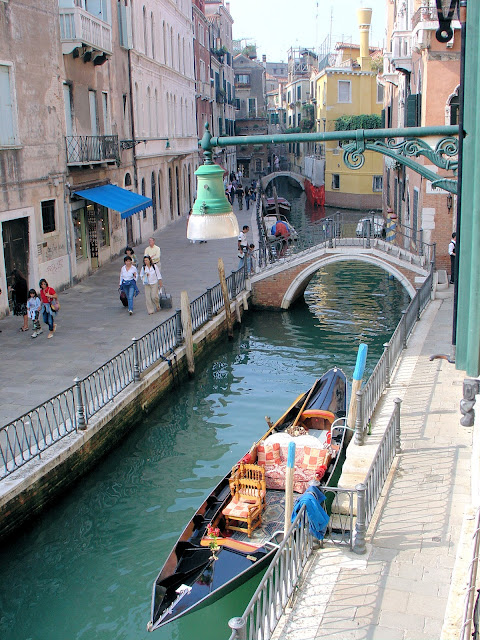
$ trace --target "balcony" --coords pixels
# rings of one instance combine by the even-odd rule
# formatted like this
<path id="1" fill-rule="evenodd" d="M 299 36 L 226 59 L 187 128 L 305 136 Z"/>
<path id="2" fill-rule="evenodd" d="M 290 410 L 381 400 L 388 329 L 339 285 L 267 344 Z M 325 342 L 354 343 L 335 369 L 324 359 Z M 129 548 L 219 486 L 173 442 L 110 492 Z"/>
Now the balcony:
<path id="1" fill-rule="evenodd" d="M 60 7 L 60 33 L 62 45 L 62 54 L 67 55 L 82 47 L 86 49 L 89 55 L 89 59 L 93 58 L 94 62 L 99 55 L 104 54 L 104 61 L 107 55 L 112 55 L 112 33 L 111 26 L 107 23 L 91 14 L 81 7 L 77 6 L 73 7 Z"/>
<path id="2" fill-rule="evenodd" d="M 118 135 L 96 136 L 86 136 L 65 136 L 66 144 L 67 166 L 80 166 L 115 162 L 119 163 Z"/>
<path id="3" fill-rule="evenodd" d="M 224 104 L 226 101 L 226 95 L 225 91 L 221 89 L 217 89 L 216 92 L 216 102 L 220 104 Z"/>
<path id="4" fill-rule="evenodd" d="M 391 41 L 392 51 L 390 61 L 393 66 L 398 70 L 403 70 L 408 72 L 412 72 L 412 59 L 411 36 L 411 31 L 395 31 L 392 36 L 392 43 Z"/>

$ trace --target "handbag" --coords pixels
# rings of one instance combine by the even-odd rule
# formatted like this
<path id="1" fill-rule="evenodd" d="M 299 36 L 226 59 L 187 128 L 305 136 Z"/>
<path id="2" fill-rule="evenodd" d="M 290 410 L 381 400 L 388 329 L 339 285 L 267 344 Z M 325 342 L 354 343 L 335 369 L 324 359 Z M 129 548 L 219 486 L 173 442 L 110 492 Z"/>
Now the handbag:
<path id="1" fill-rule="evenodd" d="M 162 287 L 159 298 L 160 303 L 160 307 L 163 309 L 168 309 L 172 308 L 172 298 L 171 294 L 166 293 L 164 288 Z"/>
<path id="2" fill-rule="evenodd" d="M 50 302 L 50 306 L 52 311 L 56 313 L 57 312 L 60 310 L 60 304 L 58 300 L 58 299 L 53 298 Z"/>
<path id="3" fill-rule="evenodd" d="M 125 291 L 121 290 L 120 291 L 120 300 L 125 308 L 126 307 L 128 306 L 128 299 L 126 294 Z"/>

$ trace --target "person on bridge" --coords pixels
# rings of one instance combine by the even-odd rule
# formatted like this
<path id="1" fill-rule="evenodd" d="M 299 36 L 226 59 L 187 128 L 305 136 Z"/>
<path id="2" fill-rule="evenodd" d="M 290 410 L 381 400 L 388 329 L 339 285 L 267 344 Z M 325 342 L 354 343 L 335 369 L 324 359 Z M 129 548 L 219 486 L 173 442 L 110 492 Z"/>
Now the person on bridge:
<path id="1" fill-rule="evenodd" d="M 247 234 L 249 230 L 249 226 L 244 224 L 242 231 L 238 237 L 238 252 L 239 264 L 237 269 L 239 270 L 244 267 L 245 259 L 247 253 L 248 245 Z"/>
<path id="2" fill-rule="evenodd" d="M 279 257 L 282 257 L 285 253 L 287 249 L 288 245 L 288 240 L 290 236 L 290 231 L 286 223 L 280 220 L 275 223 L 275 232 L 274 234 L 277 239 L 282 242 L 280 244 L 280 249 L 278 253 Z"/>

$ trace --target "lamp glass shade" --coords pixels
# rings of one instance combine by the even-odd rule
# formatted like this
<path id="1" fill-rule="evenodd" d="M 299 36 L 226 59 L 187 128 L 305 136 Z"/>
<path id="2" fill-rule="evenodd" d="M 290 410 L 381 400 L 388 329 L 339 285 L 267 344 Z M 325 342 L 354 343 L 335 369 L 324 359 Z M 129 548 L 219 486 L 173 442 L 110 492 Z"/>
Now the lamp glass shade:
<path id="1" fill-rule="evenodd" d="M 191 240 L 203 240 L 229 238 L 238 236 L 239 232 L 238 222 L 233 212 L 232 207 L 225 194 L 223 183 L 224 170 L 216 164 L 200 165 L 195 174 L 197 178 L 197 197 L 192 209 L 187 228 L 187 238 Z"/>

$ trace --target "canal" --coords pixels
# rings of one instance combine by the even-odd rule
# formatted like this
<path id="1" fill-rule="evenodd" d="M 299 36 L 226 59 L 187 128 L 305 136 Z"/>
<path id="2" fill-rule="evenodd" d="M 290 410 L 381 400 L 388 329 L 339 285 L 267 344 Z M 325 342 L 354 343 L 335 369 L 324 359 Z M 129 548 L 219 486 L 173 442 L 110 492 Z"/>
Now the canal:
<path id="1" fill-rule="evenodd" d="M 291 401 L 327 369 L 339 364 L 351 378 L 359 341 L 369 344 L 368 376 L 409 300 L 401 286 L 380 270 L 357 262 L 344 262 L 320 270 L 311 281 L 304 298 L 289 311 L 249 313 L 232 342 L 221 342 L 197 366 L 196 377 L 171 392 L 102 463 L 30 526 L 0 551 L 0 637 L 4 640 L 134 640 L 150 638 L 161 640 L 224 640 L 228 637 L 227 620 L 241 614 L 256 584 L 249 584 L 211 607 L 173 623 L 151 635 L 146 633 L 152 584 L 162 564 L 195 508 L 247 449 L 266 430 L 265 415 L 276 419 Z"/>

